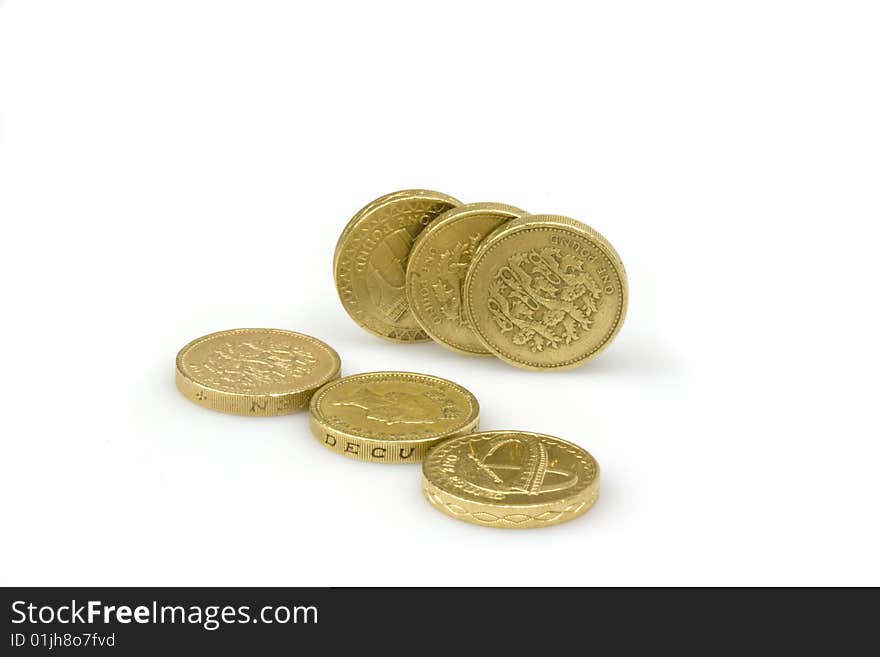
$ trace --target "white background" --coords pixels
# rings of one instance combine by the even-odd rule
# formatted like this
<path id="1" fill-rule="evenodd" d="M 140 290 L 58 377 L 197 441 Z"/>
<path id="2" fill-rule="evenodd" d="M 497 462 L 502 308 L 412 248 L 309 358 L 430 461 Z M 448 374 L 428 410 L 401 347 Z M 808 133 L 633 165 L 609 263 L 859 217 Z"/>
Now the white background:
<path id="1" fill-rule="evenodd" d="M 0 583 L 30 585 L 429 585 L 880 584 L 877 267 L 880 209 L 880 9 L 873 2 L 359 2 L 0 0 L 0 214 L 3 288 L 0 489 Z M 530 373 L 490 360 L 471 360 L 430 344 L 403 347 L 372 337 L 349 320 L 337 299 L 331 273 L 332 252 L 343 225 L 362 205 L 387 192 L 408 187 L 438 188 L 467 202 L 485 200 L 580 218 L 604 233 L 624 257 L 631 287 L 630 312 L 618 340 L 597 360 L 569 373 Z M 321 337 L 340 351 L 344 373 L 401 368 L 453 378 L 481 400 L 484 428 L 521 428 L 562 436 L 591 450 L 603 469 L 602 497 L 586 517 L 554 528 L 517 532 L 476 527 L 447 518 L 422 500 L 419 468 L 355 463 L 326 450 L 311 437 L 305 415 L 257 419 L 211 413 L 182 399 L 173 384 L 176 350 L 202 333 L 240 326 L 286 327 Z"/>

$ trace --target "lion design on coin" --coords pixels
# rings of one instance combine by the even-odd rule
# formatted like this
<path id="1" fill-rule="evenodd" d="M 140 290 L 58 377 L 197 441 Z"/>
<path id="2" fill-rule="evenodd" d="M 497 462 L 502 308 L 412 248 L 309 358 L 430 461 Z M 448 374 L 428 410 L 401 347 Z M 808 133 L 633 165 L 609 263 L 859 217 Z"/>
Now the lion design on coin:
<path id="1" fill-rule="evenodd" d="M 502 333 L 509 333 L 513 344 L 527 346 L 535 353 L 579 340 L 583 331 L 589 330 L 593 323 L 593 316 L 599 309 L 603 295 L 602 288 L 586 270 L 586 262 L 577 256 L 562 253 L 558 248 L 549 247 L 516 254 L 508 258 L 508 263 L 497 270 L 490 285 L 488 307 L 490 314 Z"/>

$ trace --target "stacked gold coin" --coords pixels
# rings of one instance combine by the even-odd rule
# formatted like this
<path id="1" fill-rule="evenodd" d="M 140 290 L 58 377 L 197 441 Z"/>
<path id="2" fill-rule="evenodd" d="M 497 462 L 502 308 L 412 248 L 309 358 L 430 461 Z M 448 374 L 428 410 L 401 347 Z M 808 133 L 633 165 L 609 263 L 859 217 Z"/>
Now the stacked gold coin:
<path id="1" fill-rule="evenodd" d="M 395 342 L 433 341 L 468 356 L 495 356 L 517 367 L 546 370 L 577 367 L 602 351 L 618 333 L 627 309 L 627 283 L 623 266 L 614 248 L 592 228 L 567 217 L 530 214 L 517 207 L 496 203 L 464 204 L 445 194 L 428 190 L 406 190 L 382 196 L 359 211 L 344 228 L 334 254 L 334 275 L 343 307 L 365 330 Z M 281 415 L 309 409 L 311 433 L 324 447 L 345 457 L 375 463 L 422 463 L 422 491 L 432 506 L 455 518 L 487 527 L 524 528 L 558 524 L 589 511 L 599 493 L 599 466 L 591 455 L 577 445 L 548 435 L 524 431 L 479 431 L 480 407 L 475 396 L 459 384 L 426 373 L 382 371 L 340 377 L 341 361 L 335 350 L 317 338 L 283 329 L 232 329 L 197 338 L 180 350 L 176 362 L 176 385 L 195 404 L 223 412 L 256 416 Z"/>
<path id="2" fill-rule="evenodd" d="M 361 326 L 381 337 L 400 342 L 418 342 L 430 339 L 451 350 L 470 355 L 494 355 L 515 366 L 528 369 L 549 370 L 574 368 L 597 356 L 616 336 L 626 315 L 628 290 L 625 270 L 619 256 L 609 242 L 591 227 L 568 217 L 530 214 L 519 208 L 497 203 L 462 204 L 445 194 L 423 190 L 406 190 L 383 196 L 359 211 L 341 233 L 334 257 L 334 274 L 342 305 Z"/>

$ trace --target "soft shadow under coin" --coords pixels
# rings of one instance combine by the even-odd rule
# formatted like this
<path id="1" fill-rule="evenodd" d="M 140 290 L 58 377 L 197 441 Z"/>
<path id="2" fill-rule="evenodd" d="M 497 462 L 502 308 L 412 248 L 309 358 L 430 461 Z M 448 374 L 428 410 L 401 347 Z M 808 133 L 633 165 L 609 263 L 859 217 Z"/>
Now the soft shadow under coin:
<path id="1" fill-rule="evenodd" d="M 619 344 L 610 346 L 608 350 L 583 366 L 572 371 L 586 375 L 595 374 L 620 374 L 625 375 L 636 374 L 642 376 L 678 376 L 682 370 L 682 364 L 672 351 L 660 345 L 655 346 L 649 349 L 631 344 L 625 345 Z"/>

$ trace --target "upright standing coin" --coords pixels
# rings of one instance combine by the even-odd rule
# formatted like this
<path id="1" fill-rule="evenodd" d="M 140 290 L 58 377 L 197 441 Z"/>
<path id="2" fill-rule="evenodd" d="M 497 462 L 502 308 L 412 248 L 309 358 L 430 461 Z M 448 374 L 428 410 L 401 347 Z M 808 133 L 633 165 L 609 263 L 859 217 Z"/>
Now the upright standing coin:
<path id="1" fill-rule="evenodd" d="M 550 215 L 532 215 L 513 220 L 490 235 L 474 256 L 465 281 L 465 305 L 469 320 L 480 341 L 497 356 L 514 365 L 528 369 L 566 369 L 579 366 L 596 355 L 609 344 L 619 331 L 626 313 L 628 293 L 626 274 L 619 256 L 610 244 L 593 229 L 573 219 Z"/>
<path id="2" fill-rule="evenodd" d="M 476 430 L 479 419 L 479 405 L 473 394 L 457 384 L 439 377 L 407 372 L 372 372 L 344 377 L 325 386 L 313 397 L 310 405 L 311 427 L 314 436 L 328 448 L 351 458 L 382 463 L 422 462 L 429 447 L 447 438 Z"/>
<path id="3" fill-rule="evenodd" d="M 521 209 L 497 203 L 473 203 L 452 208 L 441 215 L 419 235 L 412 247 L 406 273 L 406 294 L 411 312 L 427 334 L 440 344 L 456 351 L 472 355 L 491 355 L 491 351 L 481 343 L 470 327 L 463 301 L 464 278 L 468 267 L 479 245 L 485 237 L 507 221 L 525 214 Z"/>
<path id="4" fill-rule="evenodd" d="M 317 389 L 339 376 L 341 363 L 337 352 L 320 340 L 300 333 L 278 329 L 233 329 L 204 336 L 188 344 L 178 353 L 176 361 L 176 383 L 179 390 L 190 400 L 202 406 L 227 413 L 255 416 L 282 415 L 304 410 Z"/>
<path id="5" fill-rule="evenodd" d="M 405 275 L 408 256 L 414 240 L 427 225 L 445 211 L 460 204 L 456 199 L 441 193 L 427 190 L 405 190 L 381 197 L 360 210 L 350 221 L 339 238 L 334 255 L 334 276 L 338 292 L 344 308 L 357 323 L 367 330 L 379 336 L 393 341 L 414 342 L 426 341 L 430 338 L 419 326 L 409 309 L 405 292 Z"/>
<path id="6" fill-rule="evenodd" d="M 553 525 L 575 518 L 590 509 L 599 495 L 599 467 L 592 455 L 576 445 L 548 435 L 517 431 L 491 431 L 467 435 L 449 440 L 432 449 L 423 465 L 423 490 L 428 501 L 443 513 L 474 524 L 507 528 L 526 528 Z"/>

